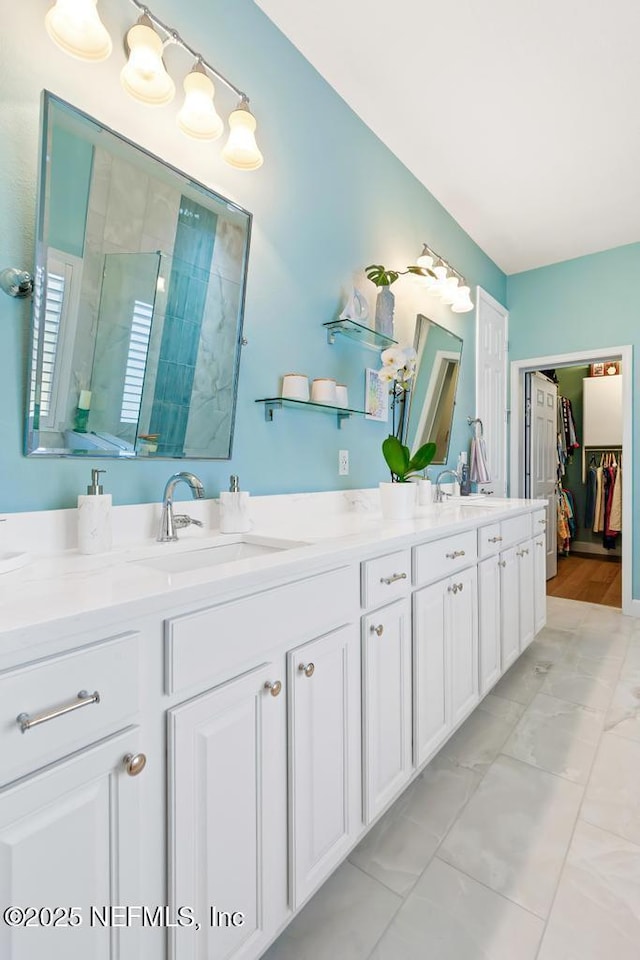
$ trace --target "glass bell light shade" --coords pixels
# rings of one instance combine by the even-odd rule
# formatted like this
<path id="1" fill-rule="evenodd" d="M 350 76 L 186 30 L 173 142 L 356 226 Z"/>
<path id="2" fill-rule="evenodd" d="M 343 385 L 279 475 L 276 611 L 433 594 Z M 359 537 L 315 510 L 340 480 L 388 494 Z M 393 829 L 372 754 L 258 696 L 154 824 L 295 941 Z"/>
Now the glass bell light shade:
<path id="1" fill-rule="evenodd" d="M 466 285 L 461 285 L 458 289 L 456 298 L 451 308 L 453 313 L 464 313 L 469 312 L 474 309 L 474 305 L 470 297 L 470 288 Z"/>
<path id="2" fill-rule="evenodd" d="M 439 259 L 433 268 L 433 270 L 438 280 L 444 281 L 447 277 L 448 272 L 447 267 L 441 259 Z"/>
<path id="3" fill-rule="evenodd" d="M 249 109 L 247 100 L 243 98 L 237 107 L 229 116 L 229 124 L 230 130 L 228 139 L 222 151 L 222 158 L 232 166 L 244 170 L 256 170 L 263 164 L 263 157 L 257 145 L 255 138 L 256 121 Z"/>
<path id="4" fill-rule="evenodd" d="M 450 305 L 457 301 L 458 295 L 458 287 L 459 281 L 457 276 L 450 276 L 444 281 L 442 295 L 442 302 Z"/>
<path id="5" fill-rule="evenodd" d="M 162 58 L 163 42 L 154 29 L 149 18 L 144 15 L 127 33 L 127 43 L 129 50 L 129 58 L 120 75 L 122 86 L 131 97 L 146 104 L 160 106 L 171 102 L 175 95 L 175 84 L 165 68 Z"/>
<path id="6" fill-rule="evenodd" d="M 224 127 L 223 121 L 216 111 L 214 103 L 215 86 L 199 62 L 184 79 L 185 101 L 177 117 L 177 122 L 180 129 L 187 135 L 195 139 L 210 141 L 218 139 L 222 134 Z"/>
<path id="7" fill-rule="evenodd" d="M 90 61 L 99 61 L 107 59 L 112 51 L 112 42 L 109 34 L 100 19 L 97 9 L 97 0 L 56 0 L 55 4 L 47 13 L 45 19 L 45 27 L 49 35 L 59 48 L 75 58 Z"/>

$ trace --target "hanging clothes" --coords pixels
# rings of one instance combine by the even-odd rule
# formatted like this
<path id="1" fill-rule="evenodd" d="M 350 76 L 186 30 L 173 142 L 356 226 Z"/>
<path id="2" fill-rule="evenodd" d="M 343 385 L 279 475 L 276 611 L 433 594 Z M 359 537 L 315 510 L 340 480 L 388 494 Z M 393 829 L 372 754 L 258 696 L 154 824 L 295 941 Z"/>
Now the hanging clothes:
<path id="1" fill-rule="evenodd" d="M 622 465 L 618 464 L 615 477 L 611 509 L 609 523 L 609 529 L 612 534 L 621 532 L 622 528 Z"/>
<path id="2" fill-rule="evenodd" d="M 598 533 L 603 530 L 604 512 L 603 481 L 603 467 L 599 465 L 596 469 L 596 485 L 594 513 L 593 532 Z"/>
<path id="3" fill-rule="evenodd" d="M 586 498 L 585 507 L 584 526 L 587 530 L 593 528 L 595 515 L 596 497 L 596 471 L 595 458 L 592 457 L 589 464 L 586 481 Z"/>
<path id="4" fill-rule="evenodd" d="M 560 397 L 562 413 L 562 422 L 564 434 L 564 444 L 569 455 L 580 446 L 577 437 L 577 432 L 571 402 L 567 397 Z"/>
<path id="5" fill-rule="evenodd" d="M 558 552 L 568 555 L 570 551 L 571 540 L 575 533 L 576 529 L 574 508 L 572 495 L 569 491 L 559 488 L 557 500 L 557 542 Z"/>

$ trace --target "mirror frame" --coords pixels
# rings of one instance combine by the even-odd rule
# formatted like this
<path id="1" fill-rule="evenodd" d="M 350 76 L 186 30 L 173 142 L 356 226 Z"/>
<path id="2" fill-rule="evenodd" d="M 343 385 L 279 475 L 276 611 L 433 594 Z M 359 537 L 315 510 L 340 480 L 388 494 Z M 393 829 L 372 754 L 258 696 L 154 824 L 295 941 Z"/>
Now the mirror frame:
<path id="1" fill-rule="evenodd" d="M 65 448 L 37 449 L 33 442 L 33 419 L 30 413 L 31 399 L 37 379 L 37 369 L 33 361 L 37 300 L 34 294 L 31 312 L 27 359 L 24 441 L 23 455 L 34 458 L 49 457 L 81 459 L 122 459 L 147 462 L 155 460 L 173 461 L 210 460 L 216 462 L 230 460 L 232 456 L 237 408 L 240 362 L 243 347 L 246 343 L 244 336 L 244 318 L 253 217 L 252 213 L 186 173 L 70 103 L 45 89 L 42 93 L 35 231 L 35 278 L 41 269 L 46 269 L 46 256 L 49 245 L 45 242 L 47 173 L 49 168 L 48 148 L 51 122 L 50 106 L 58 105 L 93 125 L 98 131 L 109 134 L 127 146 L 168 170 L 194 191 L 213 198 L 228 208 L 246 217 L 246 235 L 235 343 L 233 380 L 232 384 L 233 398 L 229 430 L 228 454 L 223 457 L 143 455 L 101 450 L 72 450 Z"/>

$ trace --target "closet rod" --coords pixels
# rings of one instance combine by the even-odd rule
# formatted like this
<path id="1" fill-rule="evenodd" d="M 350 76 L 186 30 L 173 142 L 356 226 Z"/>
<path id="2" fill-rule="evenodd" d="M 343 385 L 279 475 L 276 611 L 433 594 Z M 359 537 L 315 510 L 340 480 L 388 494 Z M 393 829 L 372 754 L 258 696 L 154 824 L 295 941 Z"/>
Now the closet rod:
<path id="1" fill-rule="evenodd" d="M 623 453 L 623 445 L 583 445 L 582 450 L 582 483 L 586 484 L 586 469 L 587 471 L 586 457 L 587 451 L 592 452 L 597 452 L 606 453 L 610 452 L 615 453 Z"/>

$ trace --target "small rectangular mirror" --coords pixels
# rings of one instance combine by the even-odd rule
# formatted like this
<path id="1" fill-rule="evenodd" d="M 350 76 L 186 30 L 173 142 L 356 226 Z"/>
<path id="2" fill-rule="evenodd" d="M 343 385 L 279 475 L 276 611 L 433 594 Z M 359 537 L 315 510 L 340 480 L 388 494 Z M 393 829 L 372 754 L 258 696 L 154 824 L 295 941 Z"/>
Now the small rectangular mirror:
<path id="1" fill-rule="evenodd" d="M 45 91 L 43 103 L 41 174 L 37 228 L 37 254 L 27 397 L 26 454 L 37 455 L 145 458 L 228 459 L 231 455 L 251 221 L 252 215 Z"/>
<path id="2" fill-rule="evenodd" d="M 417 356 L 416 371 L 413 387 L 409 395 L 409 406 L 405 419 L 404 443 L 409 447 L 412 453 L 425 443 L 432 442 L 436 443 L 436 453 L 432 463 L 437 464 L 446 464 L 448 457 L 463 343 L 462 339 L 423 315 L 417 315 L 414 345 Z"/>

